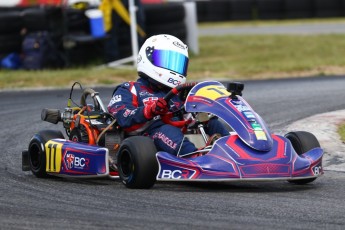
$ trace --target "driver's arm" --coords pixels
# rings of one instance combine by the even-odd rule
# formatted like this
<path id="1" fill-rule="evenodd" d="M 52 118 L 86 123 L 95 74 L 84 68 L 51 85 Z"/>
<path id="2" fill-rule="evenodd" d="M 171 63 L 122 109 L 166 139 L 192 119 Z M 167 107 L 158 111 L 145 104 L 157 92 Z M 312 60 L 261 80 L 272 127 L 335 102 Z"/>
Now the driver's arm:
<path id="1" fill-rule="evenodd" d="M 158 98 L 158 100 L 152 102 L 152 103 L 145 105 L 138 100 L 134 90 L 130 90 L 134 88 L 134 83 L 125 83 L 117 88 L 108 106 L 109 112 L 115 116 L 117 120 L 119 125 L 123 128 L 127 128 L 131 131 L 135 130 L 139 128 L 154 117 L 154 116 L 166 113 L 168 109 L 167 104 L 162 98 Z"/>
<path id="2" fill-rule="evenodd" d="M 136 96 L 131 93 L 130 88 L 135 86 L 133 85 L 124 84 L 119 86 L 114 93 L 112 98 L 108 105 L 108 111 L 115 116 L 119 125 L 123 128 L 135 128 L 132 126 L 137 126 L 138 124 L 142 124 L 148 121 L 145 117 L 143 112 L 144 106 L 140 106 Z"/>

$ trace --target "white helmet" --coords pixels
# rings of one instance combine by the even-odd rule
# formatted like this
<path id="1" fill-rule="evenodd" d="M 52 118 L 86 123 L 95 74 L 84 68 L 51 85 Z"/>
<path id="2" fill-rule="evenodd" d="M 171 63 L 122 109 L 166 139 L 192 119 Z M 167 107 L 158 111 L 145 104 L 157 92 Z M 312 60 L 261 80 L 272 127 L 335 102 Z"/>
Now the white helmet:
<path id="1" fill-rule="evenodd" d="M 175 37 L 170 35 L 163 34 L 153 36 L 147 39 L 140 49 L 137 61 L 137 70 L 140 77 L 147 77 L 152 79 L 168 87 L 173 88 L 177 86 L 186 82 L 186 78 L 188 66 L 188 47 L 182 41 Z"/>

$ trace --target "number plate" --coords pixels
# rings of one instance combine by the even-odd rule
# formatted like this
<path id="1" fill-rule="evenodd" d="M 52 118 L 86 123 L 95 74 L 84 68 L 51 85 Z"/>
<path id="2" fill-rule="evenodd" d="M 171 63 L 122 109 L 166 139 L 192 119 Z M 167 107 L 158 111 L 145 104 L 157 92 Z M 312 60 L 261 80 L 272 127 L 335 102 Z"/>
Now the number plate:
<path id="1" fill-rule="evenodd" d="M 46 172 L 48 172 L 59 173 L 61 168 L 62 148 L 63 144 L 50 140 L 45 144 L 46 160 Z"/>

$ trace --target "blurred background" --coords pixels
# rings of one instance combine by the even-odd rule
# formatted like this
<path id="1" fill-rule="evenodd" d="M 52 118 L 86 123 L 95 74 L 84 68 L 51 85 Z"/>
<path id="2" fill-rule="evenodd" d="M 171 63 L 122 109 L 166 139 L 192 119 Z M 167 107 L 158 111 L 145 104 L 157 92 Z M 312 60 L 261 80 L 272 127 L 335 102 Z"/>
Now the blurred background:
<path id="1" fill-rule="evenodd" d="M 34 69 L 63 68 L 93 64 L 110 63 L 132 55 L 132 49 L 130 25 L 129 0 L 123 0 L 0 0 L 0 57 L 3 69 Z M 161 33 L 168 33 L 178 37 L 189 45 L 194 54 L 198 54 L 199 50 L 196 26 L 192 24 L 237 21 L 275 20 L 343 17 L 345 13 L 345 0 L 198 0 L 193 1 L 133 0 L 136 7 L 137 37 L 139 47 L 148 36 Z M 96 22 L 97 15 L 87 14 L 91 9 L 101 10 L 102 23 Z"/>

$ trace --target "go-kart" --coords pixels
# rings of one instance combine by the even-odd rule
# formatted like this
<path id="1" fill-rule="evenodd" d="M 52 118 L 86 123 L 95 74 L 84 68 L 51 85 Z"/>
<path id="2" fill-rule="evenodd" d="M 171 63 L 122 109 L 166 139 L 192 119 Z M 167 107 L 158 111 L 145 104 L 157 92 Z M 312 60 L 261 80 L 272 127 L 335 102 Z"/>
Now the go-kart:
<path id="1" fill-rule="evenodd" d="M 123 131 L 118 125 L 115 118 L 109 113 L 103 104 L 97 92 L 91 89 L 85 89 L 81 97 L 80 106 L 71 107 L 72 87 L 67 108 L 62 112 L 56 109 L 43 109 L 41 116 L 42 120 L 54 123 L 62 122 L 68 137 L 68 141 L 60 131 L 48 130 L 43 130 L 34 135 L 30 141 L 28 149 L 22 152 L 22 170 L 27 171 L 31 170 L 36 177 L 57 176 L 82 177 L 119 177 L 125 186 L 129 188 L 151 188 L 156 181 L 260 181 L 283 180 L 298 184 L 304 184 L 312 182 L 323 173 L 322 161 L 323 151 L 317 139 L 313 134 L 302 131 L 291 132 L 283 136 L 272 134 L 263 120 L 242 97 L 244 85 L 240 83 L 230 83 L 227 88 L 222 84 L 216 81 L 208 81 L 199 83 L 188 83 L 180 85 L 174 88 L 164 97 L 167 102 L 175 95 L 179 95 L 185 102 L 181 110 L 162 115 L 161 119 L 166 123 L 173 125 L 182 129 L 186 138 L 195 143 L 199 150 L 183 156 L 170 154 L 162 151 L 157 151 L 152 139 L 145 136 L 132 136 Z M 204 130 L 204 126 L 213 116 L 217 116 L 229 129 L 229 136 L 216 136 L 209 137 Z M 88 95 L 92 98 L 93 104 L 86 103 Z M 173 119 L 180 116 L 180 120 Z"/>

